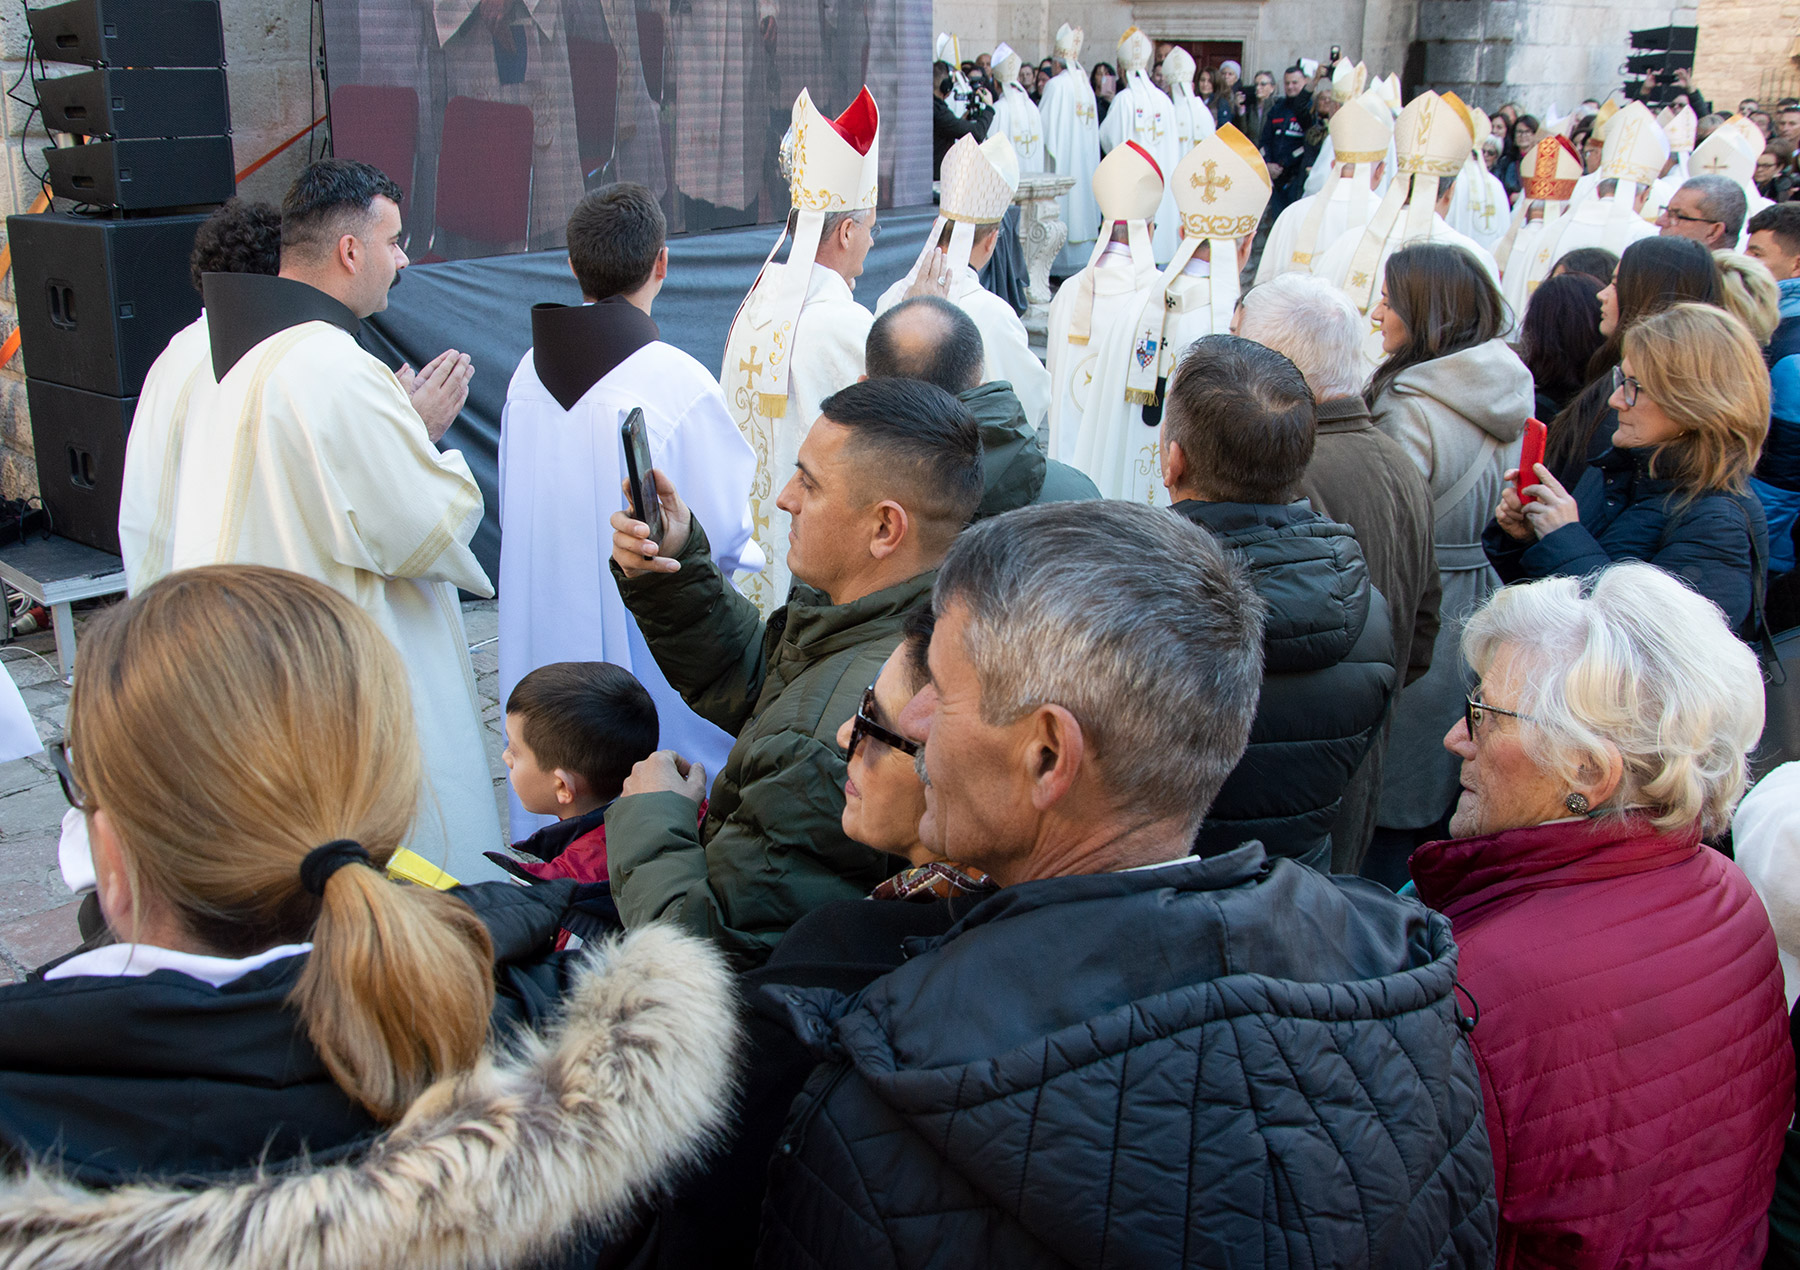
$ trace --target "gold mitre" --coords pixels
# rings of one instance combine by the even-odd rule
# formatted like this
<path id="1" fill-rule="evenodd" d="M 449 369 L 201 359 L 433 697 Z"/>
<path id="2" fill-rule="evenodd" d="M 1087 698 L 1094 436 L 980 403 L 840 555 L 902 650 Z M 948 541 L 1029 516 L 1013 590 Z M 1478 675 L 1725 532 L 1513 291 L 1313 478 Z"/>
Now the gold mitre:
<path id="1" fill-rule="evenodd" d="M 1368 86 L 1368 72 L 1365 64 L 1359 62 L 1353 65 L 1345 58 L 1340 58 L 1334 66 L 1331 81 L 1331 95 L 1340 103 L 1347 103 L 1360 96 Z"/>
<path id="2" fill-rule="evenodd" d="M 1640 101 L 1633 101 L 1614 113 L 1608 122 L 1599 173 L 1603 176 L 1646 188 L 1660 178 L 1670 154 L 1669 140 L 1646 105 Z"/>
<path id="3" fill-rule="evenodd" d="M 1610 97 L 1598 107 L 1590 133 L 1593 138 L 1604 142 L 1613 119 L 1621 110 L 1620 101 L 1615 97 Z"/>
<path id="4" fill-rule="evenodd" d="M 1164 177 L 1160 167 L 1148 151 L 1134 141 L 1128 141 L 1109 152 L 1096 167 L 1092 182 L 1092 191 L 1105 221 L 1147 221 L 1153 218 L 1161 202 L 1164 189 Z"/>
<path id="5" fill-rule="evenodd" d="M 1678 108 L 1666 108 L 1658 114 L 1657 119 L 1669 141 L 1672 150 L 1679 153 L 1688 153 L 1695 149 L 1698 120 L 1690 106 L 1684 104 Z"/>
<path id="6" fill-rule="evenodd" d="M 1401 173 L 1436 176 L 1455 176 L 1461 169 L 1474 142 L 1473 122 L 1467 107 L 1454 93 L 1439 94 L 1427 89 L 1406 106 L 1396 123 L 1395 136 L 1398 169 Z"/>
<path id="7" fill-rule="evenodd" d="M 1081 28 L 1073 27 L 1064 22 L 1055 34 L 1054 47 L 1055 54 L 1071 63 L 1077 62 L 1084 39 L 1084 33 Z"/>
<path id="8" fill-rule="evenodd" d="M 1154 52 L 1153 42 L 1137 26 L 1131 26 L 1120 37 L 1117 52 L 1118 73 L 1122 79 L 1133 72 L 1147 70 Z"/>
<path id="9" fill-rule="evenodd" d="M 1346 104 L 1333 115 L 1328 125 L 1336 163 L 1373 163 L 1384 159 L 1394 131 L 1394 121 L 1382 97 L 1371 89 Z"/>
<path id="10" fill-rule="evenodd" d="M 1174 45 L 1164 57 L 1162 65 L 1165 92 L 1172 92 L 1173 87 L 1178 84 L 1192 85 L 1196 71 L 1196 65 L 1191 55 L 1179 45 Z"/>
<path id="11" fill-rule="evenodd" d="M 964 136 L 946 153 L 942 165 L 940 208 L 944 219 L 980 225 L 998 222 L 1012 203 L 1020 178 L 1020 170 L 1016 152 L 1004 130 L 993 132 L 985 142 L 976 143 L 972 136 Z"/>
<path id="12" fill-rule="evenodd" d="M 1521 164 L 1521 178 L 1522 194 L 1525 199 L 1567 202 L 1572 196 L 1576 185 L 1583 173 L 1582 162 L 1569 141 L 1560 134 L 1541 138 L 1523 157 Z"/>

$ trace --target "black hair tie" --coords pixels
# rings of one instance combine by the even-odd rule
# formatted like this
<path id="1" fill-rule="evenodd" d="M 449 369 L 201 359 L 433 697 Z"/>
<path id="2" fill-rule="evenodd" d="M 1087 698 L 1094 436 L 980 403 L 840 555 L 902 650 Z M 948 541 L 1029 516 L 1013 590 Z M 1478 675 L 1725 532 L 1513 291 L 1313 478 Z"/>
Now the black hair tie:
<path id="1" fill-rule="evenodd" d="M 366 848 L 354 840 L 342 839 L 330 842 L 309 851 L 302 861 L 299 870 L 301 884 L 306 891 L 315 896 L 323 897 L 327 881 L 338 869 L 353 864 L 372 865 L 372 858 Z"/>

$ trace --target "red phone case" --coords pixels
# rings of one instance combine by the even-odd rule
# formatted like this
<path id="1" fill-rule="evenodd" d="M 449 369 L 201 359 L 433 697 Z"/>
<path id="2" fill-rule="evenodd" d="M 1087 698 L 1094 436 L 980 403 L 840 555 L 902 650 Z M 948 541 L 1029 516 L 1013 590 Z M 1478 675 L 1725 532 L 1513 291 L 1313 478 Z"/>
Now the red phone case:
<path id="1" fill-rule="evenodd" d="M 1523 492 L 1528 486 L 1539 483 L 1534 470 L 1535 465 L 1543 462 L 1547 440 L 1547 426 L 1535 418 L 1528 418 L 1525 426 L 1516 488 L 1520 491 L 1521 504 L 1528 504 L 1535 500 Z"/>

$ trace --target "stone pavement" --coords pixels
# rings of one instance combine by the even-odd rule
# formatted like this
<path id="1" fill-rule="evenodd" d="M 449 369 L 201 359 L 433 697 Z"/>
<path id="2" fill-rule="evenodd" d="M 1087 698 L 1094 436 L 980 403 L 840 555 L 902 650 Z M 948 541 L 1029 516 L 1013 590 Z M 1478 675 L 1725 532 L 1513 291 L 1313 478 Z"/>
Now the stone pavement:
<path id="1" fill-rule="evenodd" d="M 57 866 L 56 848 L 66 802 L 46 756 L 40 754 L 0 765 L 0 983 L 21 979 L 26 970 L 57 957 L 79 943 L 75 915 L 79 900 L 63 885 Z M 46 631 L 0 646 L 0 660 L 17 683 L 42 737 L 48 743 L 63 736 L 68 693 L 56 673 L 53 635 Z M 482 707 L 489 762 L 503 826 L 506 817 L 503 719 L 497 684 L 497 610 L 494 600 L 464 603 L 464 613 Z M 88 614 L 76 611 L 77 648 L 81 629 Z"/>

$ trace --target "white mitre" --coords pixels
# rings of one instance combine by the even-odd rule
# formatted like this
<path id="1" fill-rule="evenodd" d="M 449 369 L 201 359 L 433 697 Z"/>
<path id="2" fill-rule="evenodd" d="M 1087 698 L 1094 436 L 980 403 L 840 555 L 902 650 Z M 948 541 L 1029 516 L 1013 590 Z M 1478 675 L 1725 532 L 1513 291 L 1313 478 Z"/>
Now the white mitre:
<path id="1" fill-rule="evenodd" d="M 913 280 L 943 237 L 944 229 L 951 229 L 947 254 L 952 270 L 957 274 L 969 263 L 976 227 L 998 223 L 1011 205 L 1020 180 L 1020 168 L 1014 147 L 1004 131 L 996 131 L 984 142 L 977 144 L 972 136 L 962 136 L 943 159 L 939 212 L 921 253 L 908 277 Z"/>
<path id="2" fill-rule="evenodd" d="M 1360 62 L 1353 65 L 1345 58 L 1340 58 L 1334 66 L 1331 82 L 1331 95 L 1341 104 L 1350 102 L 1361 96 L 1368 86 L 1368 72 L 1365 64 Z"/>
<path id="3" fill-rule="evenodd" d="M 1063 285 L 1077 286 L 1077 298 L 1073 307 L 1068 337 L 1072 343 L 1085 344 L 1090 336 L 1093 304 L 1093 274 L 1110 242 L 1114 225 L 1123 224 L 1127 227 L 1128 243 L 1133 262 L 1153 262 L 1149 225 L 1163 200 L 1164 176 L 1154 157 L 1136 141 L 1128 141 L 1107 153 L 1096 167 L 1091 187 L 1103 219 L 1088 263 L 1081 273 Z"/>
<path id="4" fill-rule="evenodd" d="M 1457 176 L 1473 147 L 1473 120 L 1465 104 L 1453 93 L 1440 94 L 1427 90 L 1406 106 L 1395 125 L 1395 144 L 1399 176 L 1390 187 L 1353 254 L 1343 288 L 1366 314 L 1378 289 L 1376 272 L 1389 236 L 1403 210 L 1405 218 L 1401 242 L 1428 237 L 1434 218 L 1439 178 Z"/>
<path id="5" fill-rule="evenodd" d="M 1388 108 L 1391 115 L 1397 118 L 1403 109 L 1400 82 L 1397 74 L 1390 72 L 1387 76 L 1376 83 L 1374 88 Z"/>
<path id="6" fill-rule="evenodd" d="M 1018 53 L 1002 41 L 990 54 L 990 70 L 996 84 L 1002 88 L 1017 80 L 1022 61 Z"/>
<path id="7" fill-rule="evenodd" d="M 1310 270 L 1312 257 L 1321 245 L 1317 239 L 1328 207 L 1341 180 L 1342 164 L 1354 164 L 1352 181 L 1363 194 L 1351 196 L 1357 199 L 1349 226 L 1366 223 L 1366 201 L 1374 197 L 1370 189 L 1373 166 L 1385 159 L 1394 131 L 1394 121 L 1380 94 L 1370 89 L 1340 108 L 1327 124 L 1333 151 L 1333 162 L 1322 189 L 1310 206 L 1294 245 L 1292 260 Z"/>
<path id="8" fill-rule="evenodd" d="M 1154 54 L 1153 42 L 1138 27 L 1131 26 L 1120 38 L 1117 50 L 1117 69 L 1122 80 L 1134 71 L 1146 71 Z"/>
<path id="9" fill-rule="evenodd" d="M 1186 85 L 1191 89 L 1196 71 L 1196 65 L 1191 55 L 1179 45 L 1173 45 L 1165 56 L 1162 63 L 1164 90 L 1173 98 L 1176 85 Z"/>
<path id="10" fill-rule="evenodd" d="M 1233 125 L 1226 124 L 1191 149 L 1174 172 L 1172 193 L 1182 219 L 1183 239 L 1165 272 L 1158 298 L 1146 307 L 1133 348 L 1144 353 L 1134 357 L 1128 372 L 1126 401 L 1154 405 L 1156 379 L 1172 370 L 1172 354 L 1163 335 L 1170 310 L 1167 295 L 1203 242 L 1209 244 L 1211 329 L 1215 334 L 1228 332 L 1239 294 L 1238 240 L 1253 236 L 1271 195 L 1271 181 L 1258 148 Z"/>
<path id="11" fill-rule="evenodd" d="M 1756 161 L 1764 148 L 1764 142 L 1755 125 L 1741 115 L 1736 115 L 1718 128 L 1694 149 L 1690 162 L 1690 175 L 1724 175 L 1741 185 L 1753 182 Z"/>
<path id="12" fill-rule="evenodd" d="M 1666 108 L 1658 114 L 1657 119 L 1670 143 L 1671 151 L 1684 156 L 1695 150 L 1697 134 L 1698 119 L 1691 107 L 1685 104 L 1677 108 Z"/>
<path id="13" fill-rule="evenodd" d="M 793 242 L 767 310 L 771 323 L 770 354 L 760 369 L 752 371 L 749 387 L 761 400 L 761 414 L 776 419 L 785 414 L 795 329 L 807 292 L 827 213 L 871 210 L 877 205 L 879 162 L 879 112 L 867 86 L 835 121 L 822 114 L 803 88 L 792 109 L 792 124 L 782 143 L 780 159 L 789 179 L 791 201 L 795 212 Z M 786 236 L 784 228 L 765 262 L 765 269 Z"/>
<path id="14" fill-rule="evenodd" d="M 1054 49 L 1056 57 L 1063 59 L 1070 67 L 1079 67 L 1078 59 L 1084 40 L 1084 33 L 1082 29 L 1063 23 L 1055 34 Z"/>
<path id="15" fill-rule="evenodd" d="M 1602 178 L 1617 180 L 1612 220 L 1627 220 L 1636 215 L 1636 195 L 1640 189 L 1646 190 L 1661 177 L 1670 155 L 1670 142 L 1648 107 L 1640 101 L 1631 101 L 1608 120 L 1599 173 Z"/>

